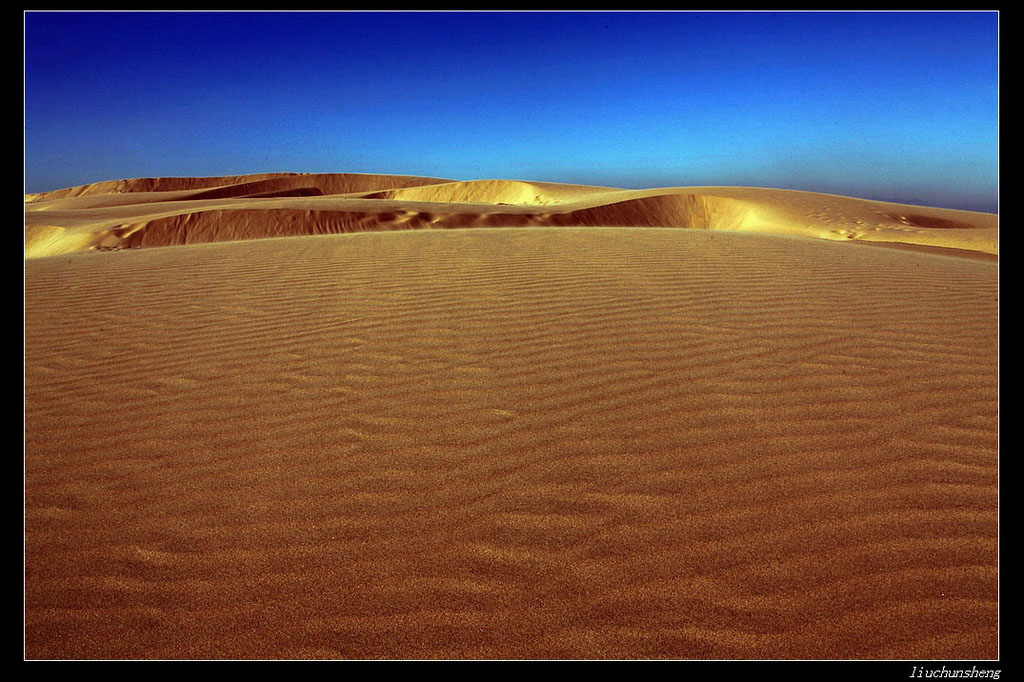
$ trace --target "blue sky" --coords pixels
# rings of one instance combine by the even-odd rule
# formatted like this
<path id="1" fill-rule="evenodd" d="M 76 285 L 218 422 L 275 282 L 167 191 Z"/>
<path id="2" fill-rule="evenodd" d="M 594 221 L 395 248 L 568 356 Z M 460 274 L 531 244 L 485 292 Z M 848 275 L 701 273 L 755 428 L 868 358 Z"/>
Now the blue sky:
<path id="1" fill-rule="evenodd" d="M 869 13 L 640 12 L 133 13 L 27 12 L 25 16 L 25 191 L 32 192 L 125 177 L 222 175 L 274 171 L 393 173 L 464 179 L 504 178 L 631 187 L 738 185 L 790 188 L 995 212 L 998 186 L 998 16 L 995 12 Z"/>

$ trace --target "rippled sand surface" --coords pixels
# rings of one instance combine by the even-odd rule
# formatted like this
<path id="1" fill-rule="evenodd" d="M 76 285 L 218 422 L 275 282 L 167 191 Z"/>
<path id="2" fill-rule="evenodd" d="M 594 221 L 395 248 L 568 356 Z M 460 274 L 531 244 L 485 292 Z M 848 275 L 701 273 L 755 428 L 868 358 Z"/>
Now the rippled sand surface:
<path id="1" fill-rule="evenodd" d="M 189 234 L 220 234 L 211 217 L 183 219 L 180 242 L 145 242 L 170 216 L 139 219 L 139 191 L 30 200 L 25 260 L 25 655 L 29 658 L 777 658 L 985 659 L 998 657 L 998 266 L 980 240 L 957 241 L 954 249 L 866 248 L 846 238 L 747 229 L 653 229 L 591 225 L 578 217 L 613 210 L 596 199 L 623 190 L 505 185 L 486 211 L 469 183 L 347 189 L 381 196 L 349 201 L 405 202 L 412 222 L 454 214 L 440 207 L 460 204 L 479 224 L 463 229 L 247 234 L 278 219 L 250 216 L 228 239 L 194 243 Z M 65 221 L 41 250 L 29 254 L 38 215 L 134 215 L 136 231 Z M 875 205 L 839 197 L 819 223 L 868 235 L 851 217 Z M 934 238 L 949 248 L 957 230 L 974 235 L 996 228 L 934 226 L 962 214 L 930 209 Z M 488 225 L 501 212 L 542 215 L 555 225 Z M 693 199 L 689 215 L 719 220 L 725 207 Z M 636 196 L 618 215 L 650 209 L 651 200 Z M 255 192 L 291 191 L 272 177 Z M 209 187 L 149 191 L 152 195 L 211 191 Z M 922 224 L 925 208 L 893 214 Z M 93 235 L 65 251 L 68 234 Z M 777 215 L 812 209 L 775 204 Z M 222 226 L 240 209 L 219 207 Z M 60 209 L 60 201 L 109 205 Z M 261 198 L 273 211 L 301 210 Z M 329 195 L 283 199 L 330 202 Z"/>

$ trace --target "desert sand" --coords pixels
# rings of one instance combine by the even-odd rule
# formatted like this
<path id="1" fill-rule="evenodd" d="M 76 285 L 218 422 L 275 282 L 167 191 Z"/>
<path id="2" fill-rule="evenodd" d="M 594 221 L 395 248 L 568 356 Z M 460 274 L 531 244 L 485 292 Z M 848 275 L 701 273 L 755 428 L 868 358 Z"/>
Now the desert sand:
<path id="1" fill-rule="evenodd" d="M 786 190 L 732 187 L 621 189 L 517 181 L 281 173 L 217 178 L 164 178 L 114 181 L 25 196 L 25 656 L 32 659 L 409 659 L 993 659 L 998 657 L 998 216 Z"/>

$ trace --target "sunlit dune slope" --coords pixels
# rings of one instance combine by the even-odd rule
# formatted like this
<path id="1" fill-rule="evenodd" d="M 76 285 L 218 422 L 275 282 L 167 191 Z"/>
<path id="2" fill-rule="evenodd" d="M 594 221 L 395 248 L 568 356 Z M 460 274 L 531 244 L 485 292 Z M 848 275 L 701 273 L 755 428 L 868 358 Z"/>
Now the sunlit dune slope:
<path id="1" fill-rule="evenodd" d="M 485 209 L 436 216 L 477 215 L 481 228 L 295 237 L 65 255 L 26 260 L 25 643 L 27 658 L 807 658 L 982 659 L 998 657 L 998 497 L 997 263 L 932 254 L 737 231 L 582 227 L 486 229 Z M 721 221 L 738 230 L 820 210 L 819 227 L 852 216 L 895 225 L 885 205 L 816 195 L 712 189 L 628 194 L 623 203 L 595 195 L 573 207 L 548 205 L 549 215 L 589 223 L 661 210 L 674 219 Z M 217 208 L 233 227 L 248 213 L 252 231 L 208 234 L 250 237 L 287 215 L 239 207 Z M 295 208 L 276 202 L 324 199 L 255 199 L 300 218 L 329 208 Z M 914 208 L 896 214 L 963 221 L 971 216 Z M 183 222 L 179 243 L 207 234 Z M 126 240 L 174 218 L 158 214 Z M 212 211 L 189 209 L 196 222 Z"/>
<path id="2" fill-rule="evenodd" d="M 392 189 L 364 195 L 368 198 L 391 199 L 448 203 L 457 203 L 542 206 L 583 199 L 590 195 L 602 196 L 607 192 L 622 192 L 611 188 L 549 183 L 527 182 L 504 180 L 483 180 L 476 181 L 452 182 Z"/>
<path id="3" fill-rule="evenodd" d="M 864 241 L 956 249 L 995 256 L 998 252 L 998 217 L 993 214 L 897 204 L 798 191 L 737 187 L 662 188 L 634 190 L 503 180 L 457 182 L 426 178 L 348 174 L 270 174 L 229 178 L 174 178 L 113 181 L 26 197 L 25 257 L 38 257 L 85 250 L 151 247 L 275 237 L 370 231 L 488 227 L 602 226 L 683 228 L 777 234 L 846 241 Z"/>

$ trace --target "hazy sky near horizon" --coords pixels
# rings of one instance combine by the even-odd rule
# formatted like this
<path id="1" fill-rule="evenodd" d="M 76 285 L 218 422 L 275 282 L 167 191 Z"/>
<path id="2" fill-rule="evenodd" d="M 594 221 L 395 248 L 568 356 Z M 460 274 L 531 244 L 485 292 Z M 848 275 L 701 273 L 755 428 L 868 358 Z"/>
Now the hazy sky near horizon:
<path id="1" fill-rule="evenodd" d="M 385 12 L 293 13 L 25 12 L 25 192 L 37 192 L 114 178 L 223 175 L 275 171 L 389 173 L 461 179 L 503 178 L 630 187 L 737 185 L 787 188 L 993 212 L 998 208 L 998 14 L 994 12 L 641 12 Z"/>

